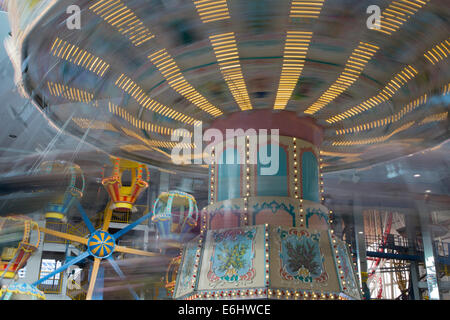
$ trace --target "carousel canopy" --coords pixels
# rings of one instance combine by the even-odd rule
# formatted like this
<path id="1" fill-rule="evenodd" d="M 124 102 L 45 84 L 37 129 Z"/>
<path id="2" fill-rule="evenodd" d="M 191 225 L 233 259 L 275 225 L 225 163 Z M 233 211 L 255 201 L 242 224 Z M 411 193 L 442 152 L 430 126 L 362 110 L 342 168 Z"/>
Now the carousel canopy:
<path id="1" fill-rule="evenodd" d="M 192 131 L 201 122 L 204 130 L 212 123 L 239 113 L 251 113 L 262 108 L 277 113 L 288 111 L 296 117 L 309 119 L 323 129 L 323 142 L 321 148 L 325 171 L 359 167 L 409 154 L 438 145 L 448 137 L 449 69 L 450 39 L 448 33 L 448 7 L 445 0 L 398 0 L 377 2 L 381 13 L 380 23 L 368 28 L 372 15 L 367 9 L 374 1 L 348 0 L 312 0 L 308 2 L 292 0 L 220 0 L 180 1 L 84 0 L 76 1 L 80 11 L 80 29 L 76 28 L 76 11 L 67 11 L 74 2 L 67 0 L 12 0 L 7 3 L 13 31 L 6 45 L 16 71 L 16 80 L 23 95 L 30 98 L 53 124 L 112 154 L 173 169 L 169 154 L 176 143 L 170 136 L 178 127 Z M 199 170 L 191 166 L 183 166 L 187 170 Z"/>

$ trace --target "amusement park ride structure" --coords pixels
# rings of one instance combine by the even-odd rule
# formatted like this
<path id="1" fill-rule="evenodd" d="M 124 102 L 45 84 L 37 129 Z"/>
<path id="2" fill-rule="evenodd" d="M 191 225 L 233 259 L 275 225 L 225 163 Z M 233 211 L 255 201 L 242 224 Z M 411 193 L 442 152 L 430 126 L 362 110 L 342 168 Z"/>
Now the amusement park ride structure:
<path id="1" fill-rule="evenodd" d="M 67 28 L 67 7 L 73 3 L 68 0 L 8 0 L 7 5 L 11 22 L 11 36 L 4 42 L 15 70 L 15 80 L 20 93 L 32 103 L 52 125 L 112 155 L 113 172 L 101 181 L 109 197 L 100 226 L 96 228 L 80 202 L 85 190 L 84 178 L 77 165 L 61 162 L 47 163 L 41 168 L 49 173 L 63 170 L 72 176 L 63 197 L 49 203 L 45 210 L 46 219 L 64 220 L 69 208 L 76 208 L 88 230 L 86 238 L 38 226 L 41 232 L 83 245 L 85 250 L 33 284 L 38 285 L 73 265 L 92 258 L 93 265 L 86 299 L 92 299 L 101 262 L 106 259 L 121 279 L 127 279 L 112 254 L 125 253 L 151 257 L 163 254 L 121 246 L 116 241 L 149 218 L 157 226 L 159 238 L 178 250 L 180 242 L 184 243 L 182 255 L 174 258 L 167 271 L 166 286 L 175 299 L 363 299 L 349 246 L 336 236 L 330 226 L 332 212 L 325 204 L 323 173 L 369 165 L 433 147 L 448 138 L 448 109 L 444 99 L 450 92 L 446 64 L 450 55 L 450 42 L 439 13 L 442 1 L 431 2 L 427 0 L 393 1 L 384 8 L 378 28 L 367 28 L 360 9 L 369 1 L 273 1 L 270 6 L 256 6 L 252 1 L 185 1 L 177 7 L 165 2 L 156 9 L 154 1 L 96 0 L 78 2 L 84 25 L 79 31 Z M 178 191 L 162 192 L 150 211 L 119 231 L 109 233 L 113 212 L 130 212 L 139 196 L 149 185 L 148 165 L 208 177 L 208 204 L 199 213 L 194 196 Z M 228 129 L 243 130 L 239 137 L 214 142 L 213 159 L 236 158 L 242 161 L 238 164 L 225 164 L 216 160 L 207 165 L 174 165 L 170 154 L 176 143 L 170 139 L 176 129 L 185 128 L 187 137 L 200 125 L 223 133 Z M 280 155 L 278 174 L 271 176 L 261 174 L 265 164 L 256 153 L 268 146 Z M 379 247 L 373 253 L 373 269 L 367 276 L 370 282 L 386 251 L 393 221 L 389 214 Z M 279 130 L 279 139 L 252 140 L 256 135 L 247 133 L 251 130 Z M 4 274 L 25 262 L 5 253 Z M 237 139 L 244 139 L 244 145 L 233 148 Z M 18 246 L 16 254 L 32 248 Z M 124 183 L 124 177 L 131 172 L 131 182 Z M 138 300 L 138 294 L 129 286 L 130 293 Z"/>

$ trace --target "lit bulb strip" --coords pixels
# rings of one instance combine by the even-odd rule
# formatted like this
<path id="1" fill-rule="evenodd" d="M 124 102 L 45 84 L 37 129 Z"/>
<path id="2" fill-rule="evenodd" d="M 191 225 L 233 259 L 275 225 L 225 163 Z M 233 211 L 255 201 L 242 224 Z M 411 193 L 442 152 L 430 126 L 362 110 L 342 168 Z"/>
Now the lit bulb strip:
<path id="1" fill-rule="evenodd" d="M 128 122 L 137 128 L 151 132 L 157 133 L 162 135 L 166 135 L 171 136 L 175 129 L 157 125 L 152 123 L 140 120 L 135 117 L 123 108 L 113 103 L 109 102 L 108 108 L 109 112 L 120 117 Z"/>
<path id="2" fill-rule="evenodd" d="M 211 157 L 210 172 L 210 192 L 209 196 L 210 196 L 209 200 L 209 204 L 212 205 L 214 204 L 215 196 L 214 191 L 215 193 L 215 186 L 217 179 L 217 177 L 215 171 L 216 164 L 215 163 L 215 149 L 216 148 L 212 147 Z"/>
<path id="3" fill-rule="evenodd" d="M 169 141 L 155 140 L 151 140 L 145 139 L 145 142 L 147 146 L 154 147 L 160 147 L 164 148 L 169 149 L 173 148 L 178 145 L 184 148 L 191 148 L 192 144 L 185 143 L 181 143 Z M 145 150 L 149 149 L 145 146 L 141 145 L 126 145 L 127 149 L 131 151 L 131 150 L 136 151 L 141 150 Z M 125 128 L 122 128 L 126 130 L 127 130 L 127 134 L 128 134 L 133 131 L 131 131 Z M 134 136 L 137 134 L 133 132 L 134 134 L 135 135 L 131 134 Z"/>
<path id="4" fill-rule="evenodd" d="M 245 178 L 246 180 L 244 181 L 245 187 L 244 189 L 245 195 L 243 199 L 244 201 L 244 212 L 241 218 L 242 218 L 241 225 L 248 225 L 249 221 L 248 222 L 249 212 L 248 208 L 249 206 L 249 200 L 251 183 L 250 181 L 251 177 L 250 166 L 250 141 L 249 136 L 246 136 L 245 144 L 246 142 L 245 155 L 246 163 L 244 167 L 245 173 Z"/>
<path id="5" fill-rule="evenodd" d="M 118 0 L 99 0 L 88 8 L 98 15 L 104 20 L 119 31 L 123 35 L 127 37 L 136 47 L 150 40 L 155 37 L 143 23 L 128 7 Z"/>
<path id="6" fill-rule="evenodd" d="M 152 149 L 146 146 L 139 144 L 127 144 L 129 145 L 124 145 L 120 147 L 122 149 L 128 152 L 143 151 L 151 151 Z"/>
<path id="7" fill-rule="evenodd" d="M 243 76 L 240 63 L 234 32 L 209 36 L 212 45 L 222 74 L 236 102 L 241 110 L 248 110 L 252 109 L 251 103 Z"/>
<path id="8" fill-rule="evenodd" d="M 394 131 L 389 134 L 377 137 L 359 140 L 347 141 L 334 141 L 332 142 L 332 146 L 345 146 L 364 145 L 380 143 L 384 142 L 390 138 L 394 135 L 411 127 L 415 122 L 416 121 L 411 121 L 394 130 Z"/>
<path id="9" fill-rule="evenodd" d="M 450 41 L 449 43 L 450 38 L 447 38 L 449 39 L 443 41 L 440 43 L 436 45 L 425 53 L 424 52 L 424 57 L 430 62 L 434 65 L 440 61 L 445 59 L 446 58 L 447 58 L 450 53 Z"/>
<path id="10" fill-rule="evenodd" d="M 102 130 L 106 130 L 115 132 L 119 132 L 118 131 L 111 123 L 97 120 L 93 120 L 85 118 L 72 118 L 72 120 L 76 125 L 82 129 L 87 129 Z"/>
<path id="11" fill-rule="evenodd" d="M 357 80 L 367 64 L 380 47 L 364 42 L 360 42 L 357 48 L 353 50 L 344 68 L 344 71 L 339 76 L 337 80 L 323 93 L 321 97 L 304 111 L 307 114 L 314 114 L 326 106 L 334 100 L 347 89 Z"/>
<path id="12" fill-rule="evenodd" d="M 293 0 L 291 4 L 290 14 L 290 18 L 308 18 L 315 19 L 319 18 L 320 13 L 324 2 L 324 0 L 315 0 L 299 1 Z"/>
<path id="13" fill-rule="evenodd" d="M 337 292 L 312 291 L 310 290 L 296 290 L 281 288 L 265 288 L 260 289 L 256 288 L 244 289 L 236 289 L 205 291 L 198 291 L 194 294 L 186 295 L 182 300 L 227 300 L 267 298 L 269 299 L 304 300 L 354 300 L 348 296 L 343 294 L 341 295 Z"/>
<path id="14" fill-rule="evenodd" d="M 52 46 L 50 51 L 52 55 L 81 67 L 96 74 L 101 77 L 105 74 L 105 72 L 111 67 L 106 62 L 90 53 L 66 41 L 62 40 L 57 37 L 54 42 Z"/>
<path id="15" fill-rule="evenodd" d="M 173 89 L 199 108 L 204 111 L 215 117 L 222 115 L 222 111 L 209 102 L 190 85 L 182 74 L 178 66 L 174 60 L 164 48 L 158 51 L 148 56 L 148 57 L 155 65 Z"/>
<path id="16" fill-rule="evenodd" d="M 418 123 L 420 124 L 418 125 L 423 125 L 428 123 L 435 122 L 443 121 L 448 119 L 448 112 L 444 112 L 442 113 L 434 114 L 426 117 Z"/>
<path id="17" fill-rule="evenodd" d="M 377 27 L 372 30 L 374 30 L 390 35 L 395 32 L 410 18 L 431 0 L 397 0 L 393 2 L 382 12 L 380 20 L 380 24 L 375 26 Z"/>
<path id="18" fill-rule="evenodd" d="M 425 94 L 420 97 L 412 101 L 407 104 L 397 113 L 390 116 L 367 123 L 362 124 L 349 128 L 336 130 L 336 135 L 342 135 L 356 133 L 365 131 L 388 125 L 396 122 L 403 118 L 404 116 L 427 102 L 427 94 Z"/>
<path id="19" fill-rule="evenodd" d="M 318 169 L 319 177 L 319 182 L 318 180 L 319 186 L 319 191 L 321 202 L 323 205 L 325 200 L 324 195 L 324 187 L 323 176 L 323 172 L 324 162 L 322 157 L 320 155 L 319 159 L 319 171 Z M 320 154 L 320 152 L 318 153 Z M 327 222 L 328 224 L 328 221 Z"/>
<path id="20" fill-rule="evenodd" d="M 226 0 L 200 0 L 196 1 L 193 1 L 200 18 L 203 23 L 213 22 L 214 21 L 225 20 L 230 18 L 229 12 Z"/>
<path id="21" fill-rule="evenodd" d="M 87 91 L 76 88 L 71 87 L 57 83 L 49 82 L 48 80 L 47 84 L 50 94 L 56 97 L 62 97 L 66 99 L 71 101 L 82 102 L 87 104 L 93 102 L 94 94 Z M 94 101 L 93 106 L 98 107 L 97 101 Z"/>
<path id="22" fill-rule="evenodd" d="M 294 197 L 299 200 L 299 189 L 301 185 L 301 176 L 299 172 L 301 171 L 299 164 L 297 157 L 298 157 L 297 142 L 295 137 L 293 137 L 292 140 L 293 150 L 293 154 L 292 169 L 294 174 L 293 175 L 294 183 L 293 181 L 294 191 Z"/>
<path id="23" fill-rule="evenodd" d="M 304 67 L 306 56 L 312 36 L 313 32 L 295 31 L 287 31 L 285 46 L 284 50 L 283 63 L 279 85 L 274 105 L 274 109 L 285 109 Z"/>
<path id="24" fill-rule="evenodd" d="M 124 91 L 135 99 L 139 105 L 151 111 L 161 114 L 161 115 L 172 119 L 178 121 L 191 125 L 200 123 L 200 121 L 188 116 L 178 112 L 160 103 L 153 100 L 146 94 L 144 90 L 128 77 L 123 74 L 115 81 L 115 85 Z"/>
<path id="25" fill-rule="evenodd" d="M 154 148 L 158 147 L 162 147 L 170 149 L 174 147 L 174 146 L 178 144 L 177 142 L 168 142 L 170 141 L 165 142 L 160 140 L 150 140 L 143 137 L 137 133 L 132 130 L 125 127 L 121 127 L 125 134 L 131 137 L 141 141 L 147 145 L 148 146 Z M 182 143 L 183 147 L 192 148 L 192 145 L 187 144 L 183 144 Z"/>
<path id="26" fill-rule="evenodd" d="M 387 101 L 403 86 L 410 80 L 416 77 L 418 73 L 416 69 L 409 65 L 394 76 L 382 90 L 376 95 L 356 106 L 351 108 L 344 112 L 330 118 L 325 121 L 328 123 L 335 123 L 343 120 L 349 118 L 353 117 L 357 115 L 373 108 L 382 103 Z"/>

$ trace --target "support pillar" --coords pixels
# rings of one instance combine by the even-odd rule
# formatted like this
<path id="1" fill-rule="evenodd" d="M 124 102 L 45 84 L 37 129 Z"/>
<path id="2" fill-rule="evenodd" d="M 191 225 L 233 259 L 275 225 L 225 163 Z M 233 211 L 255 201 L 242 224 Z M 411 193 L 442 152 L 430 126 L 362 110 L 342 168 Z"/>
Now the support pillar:
<path id="1" fill-rule="evenodd" d="M 405 221 L 407 234 L 408 244 L 408 255 L 417 255 L 416 248 L 416 228 L 413 214 L 405 214 Z M 420 300 L 420 293 L 418 285 L 419 281 L 419 272 L 418 265 L 417 261 L 410 261 L 410 278 L 412 297 L 411 295 L 410 300 Z"/>
<path id="2" fill-rule="evenodd" d="M 363 212 L 362 211 L 361 206 L 359 206 L 359 201 L 354 201 L 353 209 L 354 227 L 354 233 L 356 246 L 357 258 L 357 263 L 359 276 L 360 286 L 363 292 L 364 299 L 369 300 L 370 298 L 370 292 L 366 282 L 368 277 L 367 268 L 366 245 L 365 241 Z"/>
<path id="3" fill-rule="evenodd" d="M 436 258 L 434 253 L 433 242 L 433 236 L 431 228 L 431 221 L 429 212 L 424 202 L 420 201 L 416 201 L 419 212 L 419 217 L 420 221 L 424 253 L 425 266 L 426 270 L 426 275 L 429 297 L 430 300 L 440 300 L 440 295 L 437 275 L 436 266 Z"/>

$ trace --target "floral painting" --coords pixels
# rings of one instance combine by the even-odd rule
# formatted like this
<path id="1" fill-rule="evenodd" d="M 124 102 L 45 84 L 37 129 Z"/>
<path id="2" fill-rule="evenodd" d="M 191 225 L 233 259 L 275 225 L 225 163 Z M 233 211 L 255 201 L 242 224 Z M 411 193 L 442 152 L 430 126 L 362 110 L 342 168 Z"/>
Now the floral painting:
<path id="1" fill-rule="evenodd" d="M 208 280 L 214 284 L 225 283 L 233 283 L 237 285 L 243 282 L 251 281 L 255 275 L 254 262 L 255 252 L 254 241 L 256 233 L 256 228 L 248 230 L 236 229 L 213 233 L 214 246 L 210 261 L 210 266 L 208 274 Z"/>
<path id="2" fill-rule="evenodd" d="M 305 230 L 292 229 L 288 230 L 283 230 L 279 227 L 278 231 L 280 238 L 280 258 L 281 262 L 280 273 L 281 277 L 286 280 L 296 280 L 305 283 L 322 282 L 328 279 L 328 275 L 325 271 L 324 264 L 324 257 L 321 253 L 320 248 L 320 233 L 311 234 Z"/>

